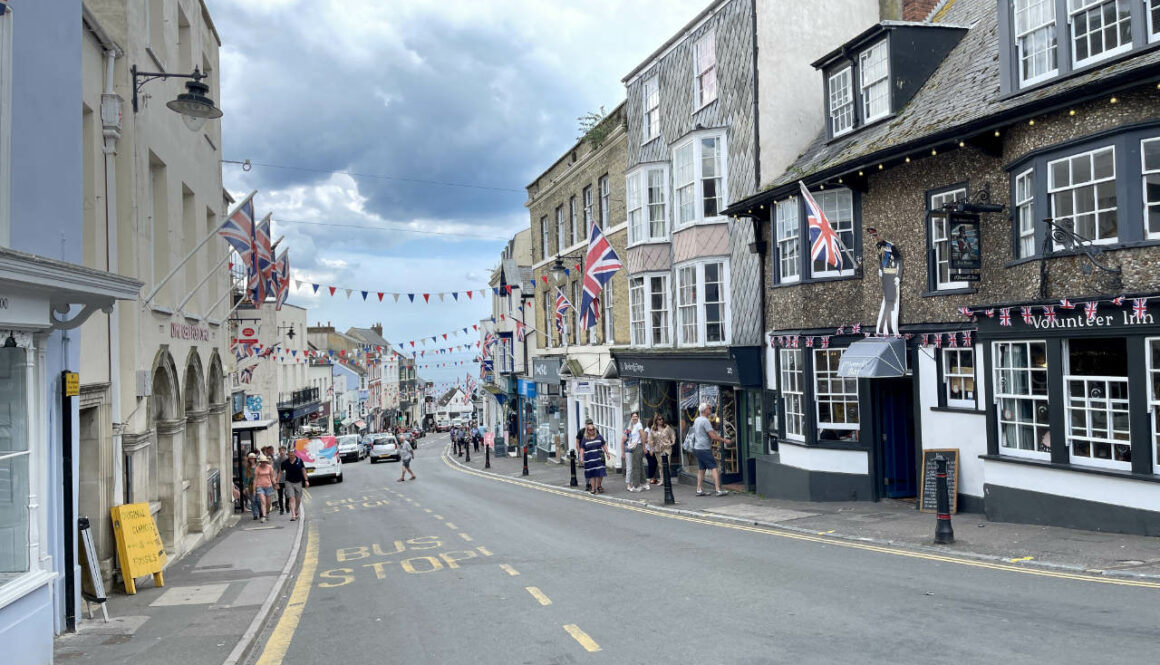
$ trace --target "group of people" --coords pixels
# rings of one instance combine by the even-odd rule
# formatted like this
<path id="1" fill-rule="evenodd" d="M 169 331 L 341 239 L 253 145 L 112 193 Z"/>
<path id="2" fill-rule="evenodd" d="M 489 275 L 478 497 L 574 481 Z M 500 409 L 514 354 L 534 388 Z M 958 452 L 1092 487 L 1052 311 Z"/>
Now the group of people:
<path id="1" fill-rule="evenodd" d="M 250 452 L 244 463 L 242 501 L 248 501 L 254 519 L 265 523 L 276 506 L 280 515 L 289 512 L 291 522 L 299 519 L 303 490 L 310 486 L 304 463 L 299 459 L 295 450 L 280 446 L 276 454 L 273 446 L 265 446 L 259 452 Z"/>
<path id="2" fill-rule="evenodd" d="M 630 492 L 644 491 L 659 483 L 658 472 L 658 458 L 670 454 L 676 441 L 676 432 L 661 413 L 654 414 L 647 427 L 641 423 L 639 413 L 634 411 L 631 415 L 629 424 L 623 433 L 621 443 L 624 449 L 626 489 Z M 712 406 L 702 402 L 688 435 L 691 451 L 697 460 L 698 468 L 696 490 L 698 496 L 710 495 L 702 488 L 706 472 L 711 472 L 716 496 L 728 494 L 720 486 L 720 471 L 712 450 L 713 441 L 731 443 L 730 439 L 721 436 L 712 426 Z M 606 442 L 591 419 L 586 419 L 584 428 L 577 434 L 577 449 L 582 459 L 588 491 L 593 494 L 604 493 L 603 480 L 607 474 L 606 459 L 612 458 Z"/>
<path id="3" fill-rule="evenodd" d="M 468 425 L 461 426 L 457 425 L 452 426 L 450 430 L 450 438 L 457 451 L 460 445 L 471 445 L 473 452 L 478 453 L 483 440 L 484 428 L 473 421 Z"/>

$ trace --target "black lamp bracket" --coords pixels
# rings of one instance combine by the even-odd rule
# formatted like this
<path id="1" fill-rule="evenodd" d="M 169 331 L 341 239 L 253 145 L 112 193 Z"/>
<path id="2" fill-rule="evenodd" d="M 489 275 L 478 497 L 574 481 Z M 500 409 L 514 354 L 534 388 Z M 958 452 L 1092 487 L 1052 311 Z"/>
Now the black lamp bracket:
<path id="1" fill-rule="evenodd" d="M 133 91 L 132 104 L 135 114 L 139 109 L 139 93 L 143 86 L 149 82 L 159 79 L 178 78 L 183 78 L 190 79 L 199 82 L 209 76 L 202 73 L 196 65 L 192 74 L 182 74 L 159 72 L 145 72 L 139 71 L 136 65 L 131 66 L 131 72 L 133 80 Z"/>

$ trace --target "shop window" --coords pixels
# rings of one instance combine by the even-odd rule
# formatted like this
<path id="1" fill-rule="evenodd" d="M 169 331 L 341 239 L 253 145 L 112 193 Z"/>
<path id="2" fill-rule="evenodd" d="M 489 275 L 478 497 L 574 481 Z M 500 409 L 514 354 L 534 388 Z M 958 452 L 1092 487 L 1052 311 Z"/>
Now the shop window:
<path id="1" fill-rule="evenodd" d="M 1106 467 L 1127 470 L 1131 470 L 1131 443 L 1129 415 L 1126 338 L 1109 339 L 1070 339 L 1066 341 L 1066 355 L 1067 365 L 1064 378 L 1066 401 L 1068 442 L 1071 462 L 1078 465 Z"/>
<path id="2" fill-rule="evenodd" d="M 1048 162 L 1048 187 L 1052 208 L 1052 216 L 1056 223 L 1069 229 L 1079 236 L 1097 243 L 1114 243 L 1118 237 L 1118 228 L 1115 173 L 1115 150 L 1113 146 L 1106 147 Z"/>
<path id="3" fill-rule="evenodd" d="M 1153 472 L 1160 475 L 1160 338 L 1151 338 L 1146 341 L 1147 347 L 1149 385 L 1148 400 L 1154 450 L 1153 459 Z"/>
<path id="4" fill-rule="evenodd" d="M 812 192 L 815 200 L 834 231 L 839 237 L 843 246 L 851 251 L 855 246 L 853 194 L 847 189 Z M 833 269 L 824 259 L 812 260 L 811 277 L 853 276 L 856 270 L 849 256 L 843 254 L 843 270 Z"/>
<path id="5" fill-rule="evenodd" d="M 589 415 L 593 420 L 593 424 L 609 445 L 610 450 L 616 450 L 620 444 L 620 438 L 619 434 L 622 430 L 622 424 L 620 414 L 620 397 L 619 390 L 609 385 L 602 383 L 597 383 L 594 387 L 594 391 L 589 401 Z"/>
<path id="6" fill-rule="evenodd" d="M 780 378 L 785 428 L 785 439 L 790 440 L 803 441 L 805 421 L 803 368 L 802 349 L 779 349 Z"/>
<path id="7" fill-rule="evenodd" d="M 1055 0 L 1013 0 L 1015 44 L 1020 85 L 1030 85 L 1054 76 L 1057 72 L 1057 55 L 1055 9 Z"/>
<path id="8" fill-rule="evenodd" d="M 1141 141 L 1142 174 L 1143 180 L 1144 212 L 1145 234 L 1150 239 L 1160 238 L 1160 138 Z"/>
<path id="9" fill-rule="evenodd" d="M 929 236 L 930 240 L 929 251 L 932 282 L 930 286 L 932 290 L 943 290 L 964 288 L 968 286 L 967 282 L 950 280 L 950 252 L 949 219 L 946 215 L 928 216 L 930 224 Z M 965 199 L 967 195 L 966 187 L 956 187 L 928 195 L 928 211 L 941 211 L 946 206 Z"/>
<path id="10" fill-rule="evenodd" d="M 1051 448 L 1047 378 L 1048 369 L 1045 342 L 993 342 L 995 402 L 998 408 L 999 445 L 1001 454 L 1049 460 Z"/>
<path id="11" fill-rule="evenodd" d="M 26 381 L 25 360 L 27 351 L 22 348 L 0 348 L 0 589 L 30 570 L 30 483 L 29 468 L 30 458 L 28 413 L 30 408 Z"/>
<path id="12" fill-rule="evenodd" d="M 857 379 L 838 377 L 838 367 L 845 349 L 814 349 L 814 392 L 817 414 L 818 440 L 857 440 L 859 425 L 858 396 Z"/>
<path id="13" fill-rule="evenodd" d="M 1072 56 L 1074 65 L 1078 67 L 1107 58 L 1126 51 L 1132 47 L 1131 24 L 1131 0 L 1069 0 L 1068 7 L 1071 30 Z"/>
<path id="14" fill-rule="evenodd" d="M 777 203 L 775 210 L 778 270 L 777 274 L 779 283 L 789 283 L 796 282 L 800 279 L 801 267 L 801 233 L 799 215 L 799 202 L 795 196 Z"/>
<path id="15" fill-rule="evenodd" d="M 972 409 L 976 408 L 976 392 L 974 351 L 971 347 L 963 349 L 943 349 L 942 354 L 942 385 L 944 402 L 946 406 Z"/>
<path id="16" fill-rule="evenodd" d="M 1032 257 L 1035 253 L 1034 174 L 1034 169 L 1029 169 L 1015 176 L 1015 194 L 1017 234 L 1016 245 L 1016 258 Z"/>

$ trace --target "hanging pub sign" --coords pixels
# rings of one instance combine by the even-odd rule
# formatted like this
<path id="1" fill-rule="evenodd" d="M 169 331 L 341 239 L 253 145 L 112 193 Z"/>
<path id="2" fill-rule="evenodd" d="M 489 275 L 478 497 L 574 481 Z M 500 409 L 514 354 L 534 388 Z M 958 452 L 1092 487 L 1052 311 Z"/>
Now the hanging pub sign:
<path id="1" fill-rule="evenodd" d="M 949 248 L 949 267 L 951 271 L 977 271 L 981 269 L 980 217 L 976 214 L 950 211 L 947 215 L 947 236 Z M 957 276 L 952 274 L 950 279 L 957 280 Z M 969 277 L 961 281 L 973 281 Z"/>

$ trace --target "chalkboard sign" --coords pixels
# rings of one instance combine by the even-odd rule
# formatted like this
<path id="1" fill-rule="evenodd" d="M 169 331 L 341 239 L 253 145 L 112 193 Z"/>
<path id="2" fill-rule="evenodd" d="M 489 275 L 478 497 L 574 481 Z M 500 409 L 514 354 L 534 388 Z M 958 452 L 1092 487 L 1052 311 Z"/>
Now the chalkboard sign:
<path id="1" fill-rule="evenodd" d="M 152 517 L 148 503 L 136 503 L 112 507 L 110 510 L 113 522 L 113 528 L 126 591 L 129 594 L 136 594 L 135 578 L 152 574 L 156 587 L 164 586 L 162 571 L 167 561 L 167 556 L 155 522 Z"/>
<path id="2" fill-rule="evenodd" d="M 947 461 L 947 479 L 951 513 L 957 513 L 958 473 L 959 449 L 929 449 L 923 450 L 922 465 L 921 492 L 919 499 L 919 509 L 924 512 L 937 512 L 937 486 L 936 481 L 937 467 L 936 458 L 940 453 Z"/>

